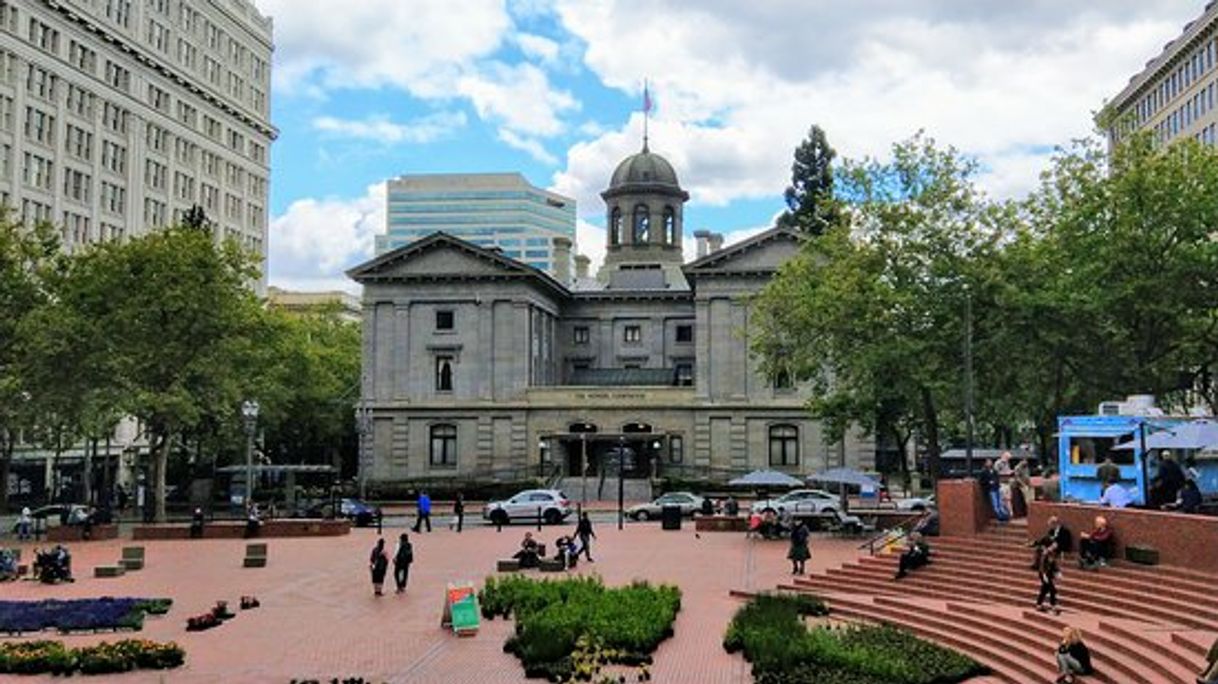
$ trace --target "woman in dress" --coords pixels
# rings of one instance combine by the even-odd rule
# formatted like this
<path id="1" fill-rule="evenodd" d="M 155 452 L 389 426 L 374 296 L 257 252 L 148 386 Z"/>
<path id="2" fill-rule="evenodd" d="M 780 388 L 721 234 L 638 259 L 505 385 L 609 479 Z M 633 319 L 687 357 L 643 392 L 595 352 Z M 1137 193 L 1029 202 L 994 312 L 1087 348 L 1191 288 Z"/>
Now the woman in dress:
<path id="1" fill-rule="evenodd" d="M 805 521 L 801 519 L 796 525 L 791 533 L 788 557 L 793 563 L 792 573 L 798 575 L 804 575 L 806 560 L 810 558 L 810 552 L 808 543 L 810 533 Z"/>
<path id="2" fill-rule="evenodd" d="M 379 596 L 383 595 L 383 586 L 389 563 L 389 559 L 385 550 L 385 543 L 383 538 L 379 538 L 370 555 L 369 564 L 375 596 Z"/>

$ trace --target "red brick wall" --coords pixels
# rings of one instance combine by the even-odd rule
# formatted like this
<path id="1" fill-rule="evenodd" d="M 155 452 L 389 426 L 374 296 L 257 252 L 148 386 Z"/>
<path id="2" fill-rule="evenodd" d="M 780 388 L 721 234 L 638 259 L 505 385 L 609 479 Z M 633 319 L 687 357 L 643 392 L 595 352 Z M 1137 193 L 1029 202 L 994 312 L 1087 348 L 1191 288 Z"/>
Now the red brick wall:
<path id="1" fill-rule="evenodd" d="M 346 520 L 330 520 L 287 519 L 262 522 L 259 537 L 283 537 L 338 536 L 348 534 L 350 530 L 350 522 Z M 172 525 L 140 525 L 133 529 L 133 540 L 189 539 L 189 525 L 176 524 Z M 204 525 L 204 538 L 243 538 L 246 527 L 244 522 L 217 522 Z"/>
<path id="2" fill-rule="evenodd" d="M 936 497 L 940 518 L 940 533 L 944 536 L 974 536 L 988 525 L 991 514 L 989 505 L 982 493 L 976 479 L 939 480 L 936 490 Z"/>
<path id="3" fill-rule="evenodd" d="M 1116 509 L 1097 506 L 1036 501 L 1031 504 L 1028 521 L 1029 537 L 1039 536 L 1047 527 L 1047 519 L 1055 514 L 1071 532 L 1077 544 L 1079 534 L 1092 528 L 1096 515 L 1104 515 L 1113 529 L 1115 542 L 1114 555 L 1123 559 L 1126 544 L 1157 549 L 1162 564 L 1218 573 L 1218 517 L 1133 509 Z"/>
<path id="4" fill-rule="evenodd" d="M 76 542 L 83 541 L 82 536 L 83 528 L 75 525 L 61 526 L 48 527 L 46 536 L 47 542 Z M 90 540 L 109 540 L 117 538 L 118 532 L 117 525 L 109 524 L 100 524 L 93 526 Z"/>

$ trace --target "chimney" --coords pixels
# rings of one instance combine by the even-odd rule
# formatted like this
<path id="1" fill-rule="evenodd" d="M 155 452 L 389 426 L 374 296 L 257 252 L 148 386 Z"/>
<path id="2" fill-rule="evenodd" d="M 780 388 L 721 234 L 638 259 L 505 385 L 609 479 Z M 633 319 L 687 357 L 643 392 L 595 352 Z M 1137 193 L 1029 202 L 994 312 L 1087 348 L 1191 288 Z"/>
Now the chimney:
<path id="1" fill-rule="evenodd" d="M 578 279 L 587 279 L 589 276 L 590 259 L 587 255 L 579 254 L 574 257 L 577 280 Z"/>
<path id="2" fill-rule="evenodd" d="M 553 238 L 553 274 L 556 279 L 565 286 L 570 284 L 571 278 L 571 255 L 572 241 L 568 238 L 562 236 Z"/>
<path id="3" fill-rule="evenodd" d="M 701 258 L 706 256 L 709 252 L 708 245 L 708 241 L 713 235 L 707 230 L 694 231 L 694 236 L 696 239 L 696 258 Z"/>
<path id="4" fill-rule="evenodd" d="M 724 236 L 720 233 L 713 233 L 708 236 L 708 246 L 711 253 L 719 251 L 723 247 Z"/>

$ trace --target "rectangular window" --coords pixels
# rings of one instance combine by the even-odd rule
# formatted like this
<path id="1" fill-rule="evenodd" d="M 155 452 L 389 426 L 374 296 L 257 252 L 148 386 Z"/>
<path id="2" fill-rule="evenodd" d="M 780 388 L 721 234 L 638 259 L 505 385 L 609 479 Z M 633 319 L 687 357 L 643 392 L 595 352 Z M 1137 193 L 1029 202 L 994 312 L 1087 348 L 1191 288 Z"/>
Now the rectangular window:
<path id="1" fill-rule="evenodd" d="M 676 386 L 686 387 L 690 387 L 694 385 L 694 371 L 693 364 L 688 362 L 682 362 L 675 365 L 675 382 Z"/>
<path id="2" fill-rule="evenodd" d="M 128 131 L 128 125 L 129 113 L 124 109 L 108 102 L 104 102 L 102 122 L 105 127 L 113 132 L 126 135 Z"/>
<path id="3" fill-rule="evenodd" d="M 635 325 L 626 325 L 623 330 L 623 342 L 631 344 L 636 344 L 641 343 L 642 339 L 641 330 L 641 326 Z"/>
<path id="4" fill-rule="evenodd" d="M 69 49 L 69 61 L 77 70 L 94 76 L 97 62 L 97 53 L 83 44 L 72 39 Z"/>
<path id="5" fill-rule="evenodd" d="M 683 324 L 676 327 L 676 342 L 681 343 L 693 343 L 693 326 L 688 324 Z"/>
<path id="6" fill-rule="evenodd" d="M 113 142 L 103 140 L 102 145 L 102 167 L 116 174 L 121 175 L 125 174 L 127 154 L 125 147 Z"/>
<path id="7" fill-rule="evenodd" d="M 449 310 L 439 310 L 435 312 L 435 329 L 438 331 L 452 331 L 455 327 L 455 315 L 453 311 Z"/>
<path id="8" fill-rule="evenodd" d="M 43 50 L 52 54 L 58 54 L 59 38 L 59 32 L 50 26 L 36 19 L 31 17 L 29 21 L 29 41 Z"/>
<path id="9" fill-rule="evenodd" d="M 58 77 L 46 70 L 31 64 L 28 67 L 26 89 L 30 94 L 41 99 L 53 102 L 55 98 L 55 93 Z"/>
<path id="10" fill-rule="evenodd" d="M 86 173 L 65 167 L 64 170 L 64 183 L 63 187 L 64 195 L 68 198 L 79 202 L 86 203 L 90 202 L 91 192 L 91 177 Z"/>
<path id="11" fill-rule="evenodd" d="M 107 59 L 105 73 L 105 81 L 114 88 L 125 91 L 129 91 L 130 85 L 131 75 L 129 70 Z"/>
<path id="12" fill-rule="evenodd" d="M 430 426 L 430 465 L 437 467 L 455 467 L 457 463 L 457 426 L 449 424 L 442 424 Z"/>
<path id="13" fill-rule="evenodd" d="M 799 464 L 798 435 L 798 429 L 792 425 L 777 425 L 770 428 L 769 433 L 769 461 L 771 466 L 793 466 Z"/>
<path id="14" fill-rule="evenodd" d="M 673 435 L 669 437 L 669 461 L 672 463 L 683 463 L 683 437 L 679 435 Z"/>
<path id="15" fill-rule="evenodd" d="M 27 139 L 49 146 L 55 146 L 55 118 L 49 114 L 33 107 L 26 107 L 24 132 Z"/>
<path id="16" fill-rule="evenodd" d="M 435 379 L 436 392 L 453 392 L 453 362 L 454 360 L 452 356 L 436 356 Z"/>
<path id="17" fill-rule="evenodd" d="M 126 192 L 125 188 L 103 181 L 101 184 L 101 205 L 103 209 L 112 213 L 119 214 L 125 213 L 125 200 Z"/>
<path id="18" fill-rule="evenodd" d="M 574 344 L 588 344 L 590 340 L 590 329 L 586 326 L 576 326 L 573 330 L 573 340 Z"/>

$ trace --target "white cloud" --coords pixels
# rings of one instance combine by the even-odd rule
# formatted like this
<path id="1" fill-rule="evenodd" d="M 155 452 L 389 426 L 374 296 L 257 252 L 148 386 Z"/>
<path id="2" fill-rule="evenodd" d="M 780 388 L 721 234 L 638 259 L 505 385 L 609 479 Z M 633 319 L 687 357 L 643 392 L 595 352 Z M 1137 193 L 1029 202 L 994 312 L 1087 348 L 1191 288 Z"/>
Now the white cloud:
<path id="1" fill-rule="evenodd" d="M 546 150 L 538 140 L 520 135 L 508 129 L 500 129 L 497 136 L 500 141 L 511 147 L 525 152 L 539 162 L 549 165 L 558 164 L 558 159 Z"/>
<path id="2" fill-rule="evenodd" d="M 314 129 L 340 137 L 363 139 L 385 144 L 395 144 L 404 143 L 421 144 L 430 142 L 447 135 L 466 125 L 467 119 L 463 112 L 438 112 L 404 123 L 393 122 L 386 115 L 373 115 L 361 120 L 353 120 L 327 116 L 317 117 L 312 121 Z"/>
<path id="3" fill-rule="evenodd" d="M 558 42 L 543 36 L 527 33 L 521 33 L 516 36 L 516 41 L 522 51 L 527 56 L 545 63 L 550 63 L 558 58 L 560 51 L 560 46 Z"/>
<path id="4" fill-rule="evenodd" d="M 269 279 L 271 284 L 296 289 L 331 289 L 345 281 L 343 271 L 374 255 L 374 235 L 382 233 L 385 223 L 385 183 L 369 186 L 363 196 L 352 199 L 304 199 L 293 202 L 285 213 L 272 219 L 269 231 Z"/>
<path id="5" fill-rule="evenodd" d="M 597 3 L 557 0 L 555 9 L 565 27 L 586 44 L 585 63 L 607 86 L 637 94 L 641 74 L 650 74 L 657 107 L 652 123 L 652 148 L 672 161 L 696 203 L 720 205 L 739 199 L 773 197 L 776 205 L 788 179 L 792 151 L 812 123 L 820 123 L 841 156 L 886 156 L 891 144 L 923 129 L 941 143 L 978 157 L 989 171 L 982 181 L 995 195 L 1008 196 L 1029 190 L 1049 156 L 1047 149 L 1092 132 L 1091 115 L 1180 29 L 1180 22 L 1163 17 L 1192 18 L 1197 3 L 1181 0 L 1147 3 L 1119 0 L 1099 4 L 1075 0 L 1032 0 L 1016 3 L 977 3 L 970 0 L 951 0 L 934 4 L 873 0 L 863 7 L 824 0 L 778 0 L 760 5 L 711 0 L 694 5 L 676 0 L 609 0 Z M 638 149 L 638 119 L 573 146 L 553 183 L 561 191 L 575 195 L 586 211 L 600 206 L 594 199 L 617 160 Z"/>
<path id="6" fill-rule="evenodd" d="M 504 129 L 535 136 L 549 136 L 561 133 L 565 128 L 559 116 L 564 112 L 578 109 L 578 103 L 573 96 L 564 91 L 553 89 L 544 71 L 530 64 L 509 65 L 501 62 L 490 62 L 478 73 L 467 74 L 457 81 L 456 91 L 470 99 L 481 118 L 502 123 Z"/>

